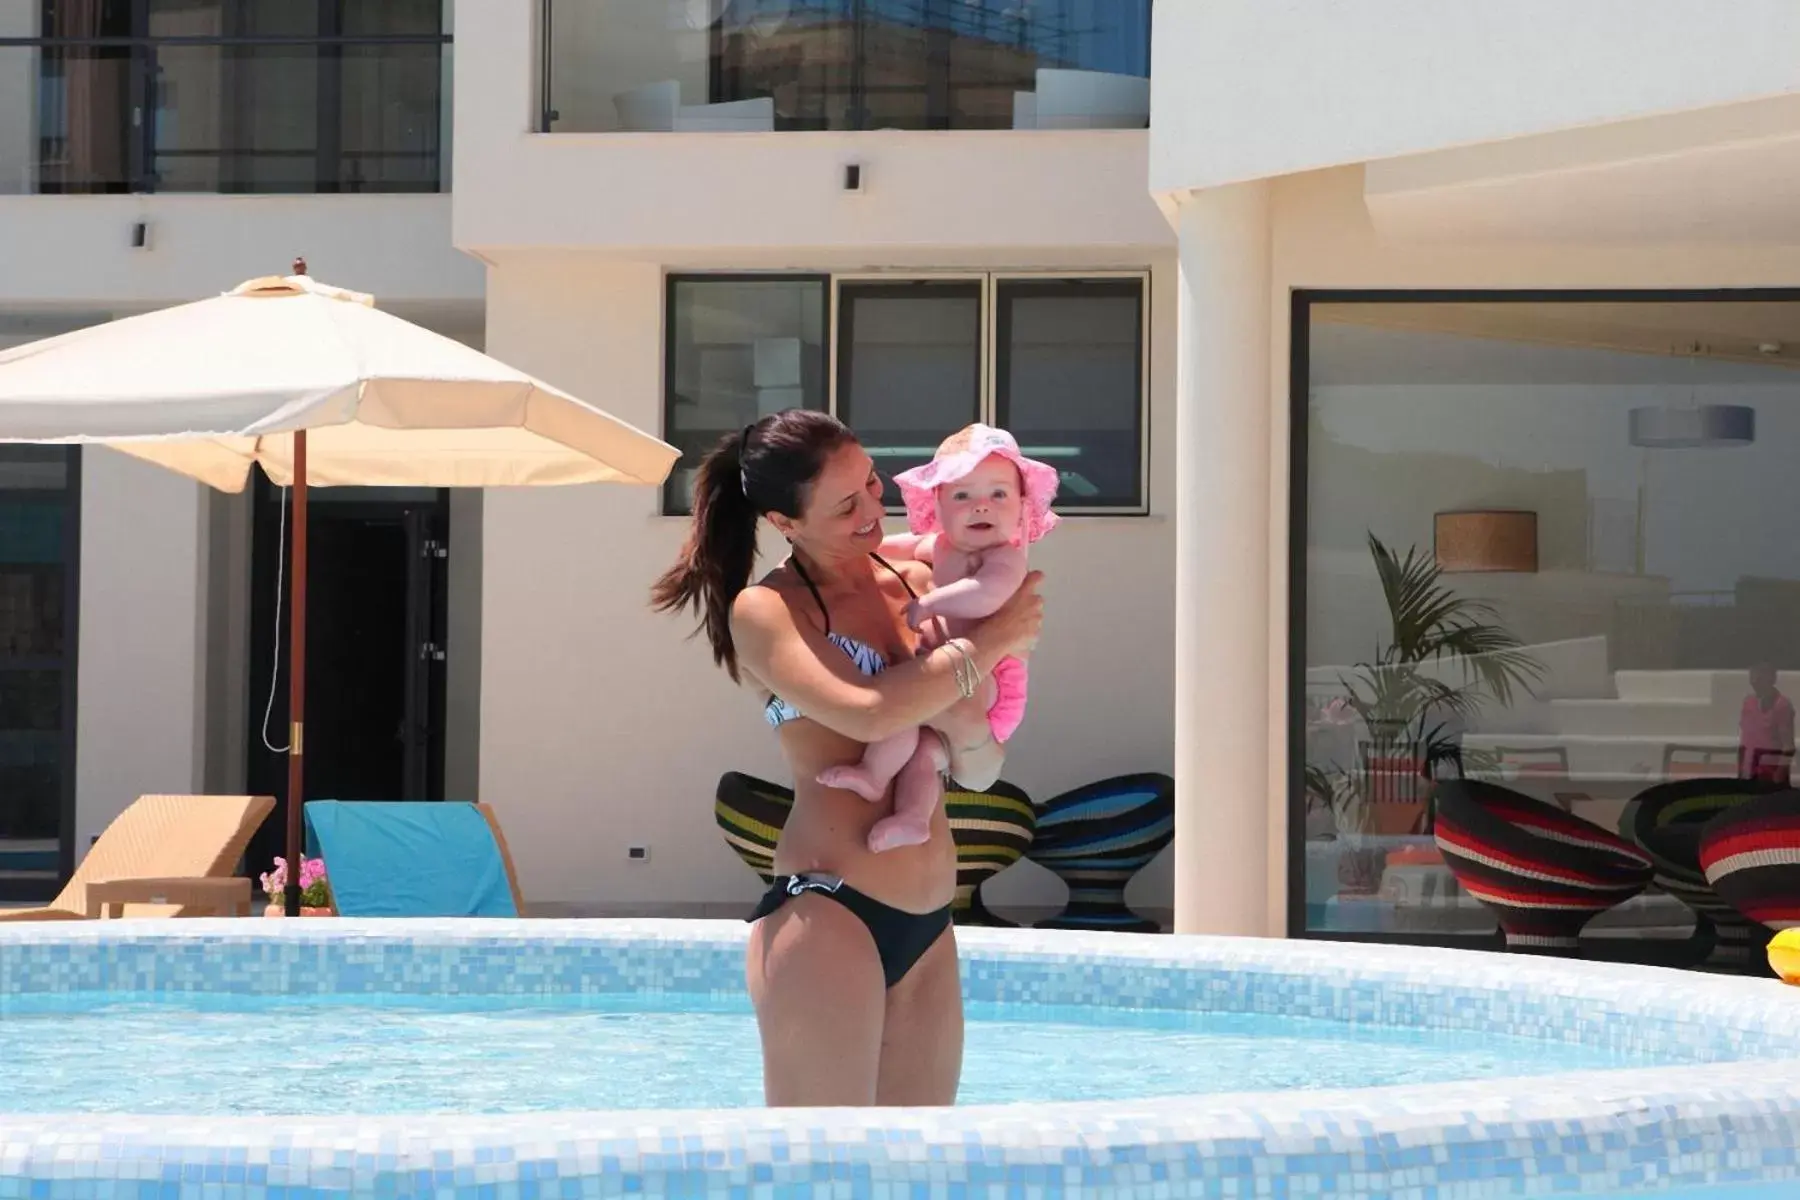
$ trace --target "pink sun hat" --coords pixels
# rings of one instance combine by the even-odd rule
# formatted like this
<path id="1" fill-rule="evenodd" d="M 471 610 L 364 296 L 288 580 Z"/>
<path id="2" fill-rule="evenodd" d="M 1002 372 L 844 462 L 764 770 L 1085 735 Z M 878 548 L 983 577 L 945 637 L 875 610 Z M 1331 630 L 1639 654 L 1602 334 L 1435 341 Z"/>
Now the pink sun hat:
<path id="1" fill-rule="evenodd" d="M 1057 525 L 1060 519 L 1050 508 L 1061 479 L 1055 467 L 1023 455 L 1011 433 L 976 422 L 945 440 L 932 460 L 893 477 L 902 494 L 911 531 L 918 535 L 940 531 L 934 494 L 937 487 L 963 478 L 989 455 L 998 454 L 1015 464 L 1020 469 L 1024 502 L 1019 541 L 1028 544 L 1037 541 Z"/>

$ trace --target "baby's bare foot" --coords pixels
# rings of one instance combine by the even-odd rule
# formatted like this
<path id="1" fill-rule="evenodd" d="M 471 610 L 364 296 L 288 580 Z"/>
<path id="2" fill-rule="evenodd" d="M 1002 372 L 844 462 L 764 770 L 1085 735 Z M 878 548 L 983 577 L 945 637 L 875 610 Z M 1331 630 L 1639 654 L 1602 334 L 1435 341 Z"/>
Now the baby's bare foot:
<path id="1" fill-rule="evenodd" d="M 898 817 L 891 817 L 878 822 L 871 830 L 868 841 L 871 851 L 878 853 L 897 848 L 925 843 L 929 838 L 929 828 L 926 823 L 909 821 Z"/>
<path id="2" fill-rule="evenodd" d="M 851 791 L 871 803 L 883 799 L 885 787 L 876 783 L 869 775 L 865 769 L 858 766 L 838 766 L 829 768 L 819 773 L 816 781 L 827 787 Z"/>

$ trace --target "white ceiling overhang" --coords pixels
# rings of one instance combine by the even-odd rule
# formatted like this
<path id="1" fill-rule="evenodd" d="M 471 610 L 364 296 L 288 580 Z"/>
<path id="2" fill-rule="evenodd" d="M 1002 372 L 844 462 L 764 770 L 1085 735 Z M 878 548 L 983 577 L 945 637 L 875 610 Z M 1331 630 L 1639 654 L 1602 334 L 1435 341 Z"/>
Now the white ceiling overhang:
<path id="1" fill-rule="evenodd" d="M 1800 245 L 1800 96 L 1783 96 L 1371 162 L 1365 165 L 1364 198 L 1377 231 L 1386 240 L 1412 242 L 1523 242 L 1629 246 L 1649 243 Z"/>

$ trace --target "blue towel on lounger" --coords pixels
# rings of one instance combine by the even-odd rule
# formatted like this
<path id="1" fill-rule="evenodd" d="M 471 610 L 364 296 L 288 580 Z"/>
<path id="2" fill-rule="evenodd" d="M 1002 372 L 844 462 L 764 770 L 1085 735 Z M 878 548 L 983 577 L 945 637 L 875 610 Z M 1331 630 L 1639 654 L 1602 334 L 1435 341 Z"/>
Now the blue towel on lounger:
<path id="1" fill-rule="evenodd" d="M 307 855 L 324 859 L 328 881 L 339 915 L 346 917 L 518 917 L 502 854 L 487 820 L 473 804 L 462 802 L 370 802 L 312 801 L 304 805 Z"/>

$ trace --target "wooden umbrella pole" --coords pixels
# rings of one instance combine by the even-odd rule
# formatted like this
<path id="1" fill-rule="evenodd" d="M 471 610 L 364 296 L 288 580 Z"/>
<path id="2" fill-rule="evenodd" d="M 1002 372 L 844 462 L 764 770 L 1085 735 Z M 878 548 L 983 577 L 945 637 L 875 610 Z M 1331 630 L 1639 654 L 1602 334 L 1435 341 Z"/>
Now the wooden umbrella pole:
<path id="1" fill-rule="evenodd" d="M 305 719 L 306 610 L 308 547 L 307 435 L 304 429 L 294 433 L 292 497 L 292 535 L 290 592 L 289 733 L 286 851 L 288 865 L 284 907 L 287 917 L 299 917 L 301 906 L 300 872 L 303 859 L 303 767 Z"/>

